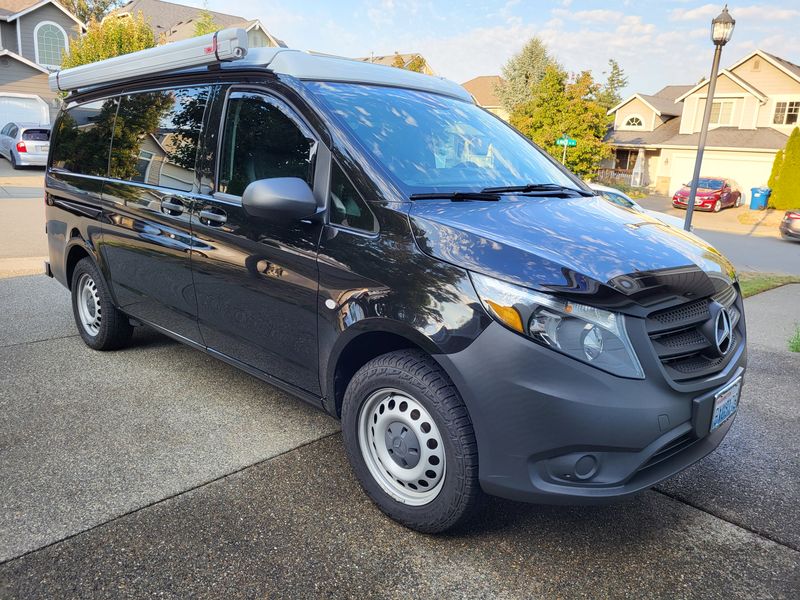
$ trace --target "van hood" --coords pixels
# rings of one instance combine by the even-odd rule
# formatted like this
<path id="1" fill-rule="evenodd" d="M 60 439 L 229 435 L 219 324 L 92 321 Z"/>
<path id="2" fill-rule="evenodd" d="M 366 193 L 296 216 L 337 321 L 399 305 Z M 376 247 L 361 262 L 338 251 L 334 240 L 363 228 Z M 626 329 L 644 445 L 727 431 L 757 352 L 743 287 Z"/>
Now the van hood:
<path id="1" fill-rule="evenodd" d="M 598 197 L 565 198 L 505 196 L 499 201 L 481 201 L 417 200 L 410 205 L 409 216 L 417 243 L 423 252 L 461 267 L 524 286 L 557 293 L 584 302 L 639 313 L 642 308 L 665 302 L 686 301 L 714 294 L 735 281 L 734 266 L 714 248 L 692 234 L 670 227 L 648 214 L 616 206 Z"/>

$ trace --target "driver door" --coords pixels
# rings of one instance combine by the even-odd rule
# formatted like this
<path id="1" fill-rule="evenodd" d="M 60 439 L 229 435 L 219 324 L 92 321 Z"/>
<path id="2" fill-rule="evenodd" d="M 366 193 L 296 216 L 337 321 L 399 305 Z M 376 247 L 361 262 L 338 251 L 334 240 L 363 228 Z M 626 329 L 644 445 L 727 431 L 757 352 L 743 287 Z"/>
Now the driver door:
<path id="1" fill-rule="evenodd" d="M 301 177 L 312 187 L 318 200 L 325 195 L 315 182 L 319 144 L 314 133 L 287 103 L 264 90 L 230 89 L 217 104 L 207 138 L 213 173 L 207 193 L 201 194 L 193 208 L 192 225 L 194 240 L 192 263 L 200 331 L 209 350 L 314 394 L 319 394 L 317 335 L 317 299 L 318 281 L 317 252 L 322 226 L 320 222 L 302 221 L 280 222 L 249 216 L 242 207 L 241 196 L 248 184 L 256 180 L 277 177 Z"/>

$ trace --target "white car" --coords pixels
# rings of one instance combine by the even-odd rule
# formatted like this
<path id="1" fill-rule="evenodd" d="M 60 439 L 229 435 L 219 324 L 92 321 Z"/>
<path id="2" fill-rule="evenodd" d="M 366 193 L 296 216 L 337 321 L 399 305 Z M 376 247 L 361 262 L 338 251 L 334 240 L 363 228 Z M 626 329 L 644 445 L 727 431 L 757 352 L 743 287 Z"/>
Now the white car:
<path id="1" fill-rule="evenodd" d="M 646 209 L 622 192 L 614 188 L 593 183 L 588 183 L 589 187 L 597 192 L 601 196 L 608 201 L 619 206 L 647 214 L 655 218 L 668 225 L 681 229 L 684 227 L 684 220 L 680 218 L 657 211 Z"/>

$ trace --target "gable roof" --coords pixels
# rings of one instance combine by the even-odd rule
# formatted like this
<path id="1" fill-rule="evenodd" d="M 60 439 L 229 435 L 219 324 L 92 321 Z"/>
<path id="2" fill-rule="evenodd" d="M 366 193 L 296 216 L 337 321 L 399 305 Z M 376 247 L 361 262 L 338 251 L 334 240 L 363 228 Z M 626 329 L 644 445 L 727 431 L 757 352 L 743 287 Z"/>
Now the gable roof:
<path id="1" fill-rule="evenodd" d="M 800 66 L 781 58 L 761 50 L 757 49 L 727 69 L 731 71 L 735 69 L 755 56 L 760 56 L 769 62 L 774 66 L 799 82 L 800 82 Z"/>
<path id="2" fill-rule="evenodd" d="M 26 14 L 46 5 L 51 5 L 59 10 L 74 21 L 84 29 L 86 25 L 82 22 L 59 2 L 55 0 L 0 0 L 0 20 L 9 21 L 13 21 Z"/>
<path id="3" fill-rule="evenodd" d="M 668 85 L 663 88 L 654 94 L 652 95 L 657 97 L 666 98 L 674 101 L 676 99 L 692 88 L 694 84 L 690 84 L 686 85 Z"/>
<path id="4" fill-rule="evenodd" d="M 699 132 L 688 134 L 680 134 L 680 119 L 673 119 L 652 131 L 638 131 L 610 130 L 604 141 L 617 146 L 648 147 L 697 147 L 699 140 Z M 733 127 L 717 127 L 708 131 L 706 144 L 706 148 L 739 148 L 757 150 L 777 150 L 785 147 L 788 136 L 770 127 L 764 127 L 748 130 L 744 130 Z"/>
<path id="5" fill-rule="evenodd" d="M 197 20 L 204 9 L 160 0 L 132 0 L 112 12 L 108 16 L 134 15 L 141 12 L 150 25 L 156 35 L 164 34 L 165 38 L 169 41 L 191 37 Z M 286 47 L 285 42 L 271 35 L 258 20 L 247 19 L 241 16 L 213 11 L 209 11 L 215 23 L 224 28 L 239 27 L 249 30 L 257 25 L 278 47 Z"/>
<path id="6" fill-rule="evenodd" d="M 32 68 L 48 75 L 51 72 L 49 70 L 34 62 L 16 53 L 6 49 L 0 49 L 0 57 L 7 56 Z"/>
<path id="7" fill-rule="evenodd" d="M 744 80 L 728 69 L 722 69 L 719 73 L 719 77 L 725 76 L 757 98 L 763 103 L 767 101 L 767 96 L 761 92 Z M 682 101 L 687 97 L 703 88 L 709 83 L 709 79 L 705 79 L 686 92 L 675 100 L 676 103 Z"/>
<path id="8" fill-rule="evenodd" d="M 496 88 L 503 80 L 500 76 L 494 75 L 478 76 L 462 84 L 462 85 L 473 97 L 477 103 L 482 106 L 489 107 L 501 106 L 501 103 L 495 92 Z"/>
<path id="9" fill-rule="evenodd" d="M 619 109 L 635 99 L 637 99 L 644 103 L 650 108 L 659 116 L 679 116 L 681 113 L 681 109 L 675 105 L 676 101 L 656 95 L 645 95 L 637 93 L 624 100 L 614 107 L 607 111 L 608 116 L 614 113 Z"/>

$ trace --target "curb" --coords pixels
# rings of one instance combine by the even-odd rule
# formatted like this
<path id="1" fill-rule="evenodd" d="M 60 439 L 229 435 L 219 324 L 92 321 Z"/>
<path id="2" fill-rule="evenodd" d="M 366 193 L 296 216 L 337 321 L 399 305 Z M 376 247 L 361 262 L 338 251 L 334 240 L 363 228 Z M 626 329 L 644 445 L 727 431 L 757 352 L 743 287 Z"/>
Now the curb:
<path id="1" fill-rule="evenodd" d="M 0 279 L 29 275 L 33 275 L 44 274 L 44 268 L 43 264 L 49 257 L 41 256 L 43 257 L 7 258 L 0 258 Z"/>

